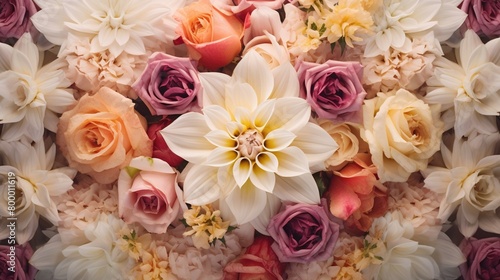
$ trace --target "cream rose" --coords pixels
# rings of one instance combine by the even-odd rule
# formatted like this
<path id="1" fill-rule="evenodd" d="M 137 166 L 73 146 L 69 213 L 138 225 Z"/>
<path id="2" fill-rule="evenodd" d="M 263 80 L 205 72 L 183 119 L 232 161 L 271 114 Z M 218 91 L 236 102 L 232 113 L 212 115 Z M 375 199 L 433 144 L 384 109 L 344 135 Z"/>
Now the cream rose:
<path id="1" fill-rule="evenodd" d="M 345 163 L 353 159 L 359 151 L 360 147 L 360 141 L 356 135 L 360 136 L 359 135 L 359 128 L 355 128 L 354 126 L 347 123 L 335 123 L 329 120 L 319 119 L 318 123 L 335 141 L 339 147 L 325 163 L 328 169 L 332 170 L 336 170 L 342 168 Z"/>
<path id="2" fill-rule="evenodd" d="M 104 184 L 111 183 L 117 179 L 121 168 L 127 166 L 133 157 L 141 156 L 152 156 L 152 143 L 146 133 L 146 123 L 144 118 L 135 112 L 133 102 L 127 98 L 105 86 L 92 96 L 87 94 L 82 97 L 74 108 L 64 113 L 60 119 L 56 141 L 62 152 L 68 161 L 70 166 L 85 174 L 92 176 L 98 182 Z"/>
<path id="3" fill-rule="evenodd" d="M 400 89 L 392 97 L 379 93 L 378 97 L 365 101 L 363 108 L 364 128 L 361 132 L 361 137 L 368 143 L 373 162 L 378 169 L 378 176 L 382 182 L 388 181 L 401 182 L 406 181 L 411 173 L 417 171 L 425 169 L 431 156 L 439 150 L 441 137 L 444 125 L 439 118 L 439 108 L 427 104 L 406 90 Z"/>

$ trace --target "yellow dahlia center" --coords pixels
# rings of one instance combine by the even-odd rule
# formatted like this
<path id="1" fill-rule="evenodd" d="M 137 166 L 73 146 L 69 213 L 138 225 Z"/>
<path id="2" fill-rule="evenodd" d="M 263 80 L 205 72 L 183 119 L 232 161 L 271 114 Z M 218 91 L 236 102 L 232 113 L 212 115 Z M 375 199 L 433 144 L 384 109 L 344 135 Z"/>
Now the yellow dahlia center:
<path id="1" fill-rule="evenodd" d="M 249 129 L 237 137 L 239 143 L 238 150 L 242 156 L 246 157 L 251 160 L 254 160 L 259 153 L 263 151 L 263 145 L 262 145 L 264 138 L 261 133 L 254 129 Z"/>

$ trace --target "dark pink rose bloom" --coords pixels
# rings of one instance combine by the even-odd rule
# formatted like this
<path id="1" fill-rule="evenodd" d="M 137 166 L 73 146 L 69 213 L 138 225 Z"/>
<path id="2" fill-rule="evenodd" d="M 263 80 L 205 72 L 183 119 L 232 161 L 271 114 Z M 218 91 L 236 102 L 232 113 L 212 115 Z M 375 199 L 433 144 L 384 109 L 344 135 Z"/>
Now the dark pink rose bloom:
<path id="1" fill-rule="evenodd" d="M 30 17 L 37 12 L 36 7 L 32 0 L 0 0 L 0 39 L 15 38 L 20 38 L 24 33 L 28 31 L 32 25 Z"/>
<path id="2" fill-rule="evenodd" d="M 0 278 L 6 280 L 30 280 L 34 279 L 37 271 L 36 268 L 30 265 L 29 261 L 33 254 L 33 251 L 30 245 L 27 243 L 24 245 L 15 245 L 14 251 L 11 251 L 11 245 L 0 245 Z M 12 271 L 12 267 L 14 267 L 14 272 Z"/>
<path id="3" fill-rule="evenodd" d="M 244 253 L 231 262 L 226 265 L 224 269 L 224 280 L 283 280 L 282 276 L 286 267 L 286 265 L 280 262 L 276 254 L 271 248 L 271 244 L 273 243 L 273 239 L 268 236 L 259 236 L 255 238 L 253 243 L 248 247 Z"/>
<path id="4" fill-rule="evenodd" d="M 133 88 L 148 107 L 153 115 L 165 115 L 182 114 L 200 107 L 198 95 L 201 89 L 201 84 L 199 79 L 195 61 L 188 59 L 190 58 L 177 57 L 162 53 L 156 52 L 148 60 L 147 66 L 141 76 L 132 86 Z"/>
<path id="5" fill-rule="evenodd" d="M 272 246 L 273 250 L 278 256 L 281 262 L 297 262 L 304 263 L 314 261 L 322 261 L 327 260 L 331 256 L 339 235 L 339 225 L 331 220 L 324 207 L 320 205 L 301 204 L 286 205 L 284 210 L 273 217 L 270 222 L 267 228 L 268 232 L 275 242 Z"/>
<path id="6" fill-rule="evenodd" d="M 361 107 L 366 94 L 362 86 L 362 65 L 358 62 L 347 62 L 330 60 L 322 64 L 300 61 L 296 66 L 300 83 L 300 97 L 305 98 L 319 118 L 340 121 L 361 122 Z"/>
<path id="7" fill-rule="evenodd" d="M 464 0 L 461 5 L 461 9 L 468 14 L 465 22 L 468 28 L 474 30 L 479 36 L 486 37 L 490 39 L 500 36 L 500 1 L 494 0 Z"/>
<path id="8" fill-rule="evenodd" d="M 152 157 L 160 159 L 166 162 L 171 166 L 177 169 L 185 160 L 172 152 L 159 132 L 170 124 L 174 121 L 170 118 L 164 118 L 158 122 L 150 124 L 147 130 L 147 134 L 149 138 L 153 143 L 153 152 Z"/>
<path id="9" fill-rule="evenodd" d="M 467 261 L 459 267 L 465 280 L 493 280 L 500 279 L 500 237 L 494 237 L 479 239 L 473 237 L 468 239 L 464 239 L 459 246 L 467 260 Z"/>

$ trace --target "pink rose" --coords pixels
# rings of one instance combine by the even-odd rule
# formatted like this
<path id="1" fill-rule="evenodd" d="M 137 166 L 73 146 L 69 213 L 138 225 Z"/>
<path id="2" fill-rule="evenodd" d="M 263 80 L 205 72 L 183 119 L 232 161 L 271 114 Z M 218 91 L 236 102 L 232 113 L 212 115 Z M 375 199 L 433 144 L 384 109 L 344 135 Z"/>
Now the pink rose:
<path id="1" fill-rule="evenodd" d="M 345 221 L 344 224 L 346 228 L 350 233 L 357 234 L 368 231 L 371 226 L 373 219 L 384 215 L 388 207 L 386 189 L 379 181 L 376 175 L 377 170 L 371 161 L 369 154 L 360 153 L 356 155 L 353 162 L 349 163 L 339 171 L 335 171 L 331 179 L 330 184 L 324 195 L 327 199 L 331 214 Z"/>
<path id="2" fill-rule="evenodd" d="M 32 25 L 30 17 L 37 12 L 36 7 L 32 0 L 2 0 L 0 3 L 0 39 L 15 38 L 20 38 L 24 33 L 28 31 Z"/>
<path id="3" fill-rule="evenodd" d="M 267 228 L 268 232 L 275 242 L 272 246 L 273 250 L 278 256 L 281 262 L 297 262 L 304 263 L 314 261 L 322 261 L 327 260 L 331 256 L 339 235 L 339 225 L 331 220 L 324 207 L 320 205 L 301 204 L 286 205 L 284 210 L 272 217 Z"/>
<path id="4" fill-rule="evenodd" d="M 186 58 L 177 57 L 157 52 L 152 55 L 148 60 L 147 65 L 141 76 L 132 86 L 138 95 L 145 103 L 148 107 L 153 115 L 165 115 L 182 114 L 200 107 L 198 95 L 201 90 L 201 85 L 196 67 L 196 62 Z"/>
<path id="5" fill-rule="evenodd" d="M 153 152 L 152 157 L 160 159 L 166 162 L 171 166 L 178 169 L 178 168 L 184 161 L 184 159 L 178 156 L 170 150 L 164 139 L 161 135 L 160 131 L 164 128 L 168 126 L 173 120 L 167 117 L 166 117 L 161 120 L 155 123 L 150 124 L 148 128 L 147 133 L 149 138 L 153 143 Z"/>
<path id="6" fill-rule="evenodd" d="M 465 22 L 468 28 L 474 30 L 478 35 L 492 39 L 496 37 L 500 36 L 500 1 L 480 0 L 464 0 L 461 5 L 461 9 L 468 14 Z"/>
<path id="7" fill-rule="evenodd" d="M 177 183 L 177 173 L 165 162 L 159 159 L 144 157 L 139 157 L 132 159 L 129 166 L 125 167 L 121 172 L 118 181 L 118 204 L 119 214 L 125 222 L 129 224 L 136 222 L 140 224 L 149 232 L 159 234 L 165 233 L 169 225 L 174 221 L 179 219 L 182 212 L 178 196 L 182 197 L 182 193 Z"/>
<path id="8" fill-rule="evenodd" d="M 362 77 L 362 65 L 358 62 L 346 62 L 329 60 L 322 64 L 301 61 L 296 66 L 301 86 L 300 91 L 300 97 L 305 98 L 319 118 L 341 121 L 361 122 L 361 107 L 366 94 L 361 83 Z"/>
<path id="9" fill-rule="evenodd" d="M 285 265 L 280 262 L 277 256 L 271 248 L 271 244 L 273 243 L 273 239 L 268 236 L 259 236 L 255 238 L 253 243 L 248 247 L 244 253 L 225 266 L 224 271 L 224 280 L 283 280 L 282 276 L 286 267 Z"/>
<path id="10" fill-rule="evenodd" d="M 500 237 L 491 237 L 489 238 L 478 239 L 474 238 L 465 239 L 460 243 L 460 248 L 464 254 L 467 260 L 467 261 L 459 267 L 465 280 L 493 279 L 500 279 Z"/>
<path id="11" fill-rule="evenodd" d="M 8 280 L 31 280 L 35 278 L 36 268 L 30 265 L 29 262 L 33 254 L 33 251 L 30 245 L 27 243 L 24 245 L 0 245 L 0 273 L 1 279 Z"/>
<path id="12" fill-rule="evenodd" d="M 222 12 L 211 4 L 209 0 L 200 0 L 178 10 L 174 17 L 180 23 L 176 31 L 180 35 L 188 50 L 189 56 L 195 60 L 199 60 L 199 64 L 210 70 L 215 70 L 228 64 L 239 54 L 242 48 L 240 41 L 243 35 L 243 23 L 236 16 Z"/>

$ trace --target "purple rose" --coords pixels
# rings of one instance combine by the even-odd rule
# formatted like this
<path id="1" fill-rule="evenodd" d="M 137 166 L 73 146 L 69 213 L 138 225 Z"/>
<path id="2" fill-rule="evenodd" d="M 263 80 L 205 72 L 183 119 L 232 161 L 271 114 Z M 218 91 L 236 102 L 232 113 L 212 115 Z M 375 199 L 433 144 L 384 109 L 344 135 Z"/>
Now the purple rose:
<path id="1" fill-rule="evenodd" d="M 299 262 L 304 263 L 314 261 L 322 261 L 327 260 L 331 256 L 339 235 L 339 225 L 331 220 L 324 207 L 320 205 L 298 204 L 293 205 L 287 205 L 283 211 L 275 215 L 271 220 L 267 228 L 268 232 L 275 242 L 272 247 L 281 262 Z"/>
<path id="2" fill-rule="evenodd" d="M 487 280 L 500 279 L 500 237 L 491 237 L 489 238 L 478 239 L 474 238 L 464 239 L 460 245 L 460 248 L 466 257 L 467 261 L 459 267 L 465 280 L 477 280 L 482 279 Z"/>
<path id="3" fill-rule="evenodd" d="M 32 0 L 2 0 L 0 3 L 0 39 L 15 38 L 20 38 L 25 32 L 29 30 L 32 25 L 30 17 L 37 12 L 36 7 Z"/>
<path id="4" fill-rule="evenodd" d="M 201 86 L 196 67 L 196 62 L 186 58 L 177 57 L 162 53 L 156 52 L 149 59 L 146 67 L 141 76 L 132 86 L 142 100 L 146 103 L 152 114 L 157 115 L 165 115 L 182 114 L 200 107 L 198 94 L 200 94 Z"/>
<path id="5" fill-rule="evenodd" d="M 360 63 L 356 62 L 346 62 L 330 60 L 322 64 L 319 64 L 301 61 L 296 66 L 301 87 L 300 90 L 300 97 L 305 98 L 319 118 L 342 121 L 361 122 L 361 107 L 366 93 L 362 86 L 362 67 Z"/>
<path id="6" fill-rule="evenodd" d="M 493 0 L 464 0 L 461 6 L 461 9 L 468 14 L 466 21 L 465 21 L 468 28 L 474 30 L 478 35 L 492 39 L 492 38 L 500 36 L 500 1 Z"/>
<path id="7" fill-rule="evenodd" d="M 30 280 L 34 279 L 37 269 L 29 264 L 30 257 L 33 255 L 33 251 L 30 245 L 27 242 L 26 245 L 17 245 L 13 246 L 7 245 L 0 245 L 0 273 L 1 279 L 10 280 Z"/>

